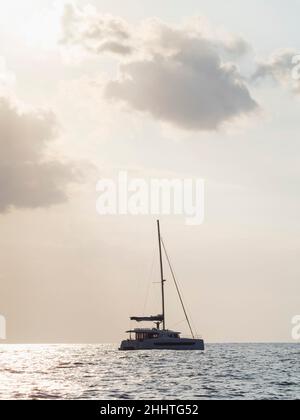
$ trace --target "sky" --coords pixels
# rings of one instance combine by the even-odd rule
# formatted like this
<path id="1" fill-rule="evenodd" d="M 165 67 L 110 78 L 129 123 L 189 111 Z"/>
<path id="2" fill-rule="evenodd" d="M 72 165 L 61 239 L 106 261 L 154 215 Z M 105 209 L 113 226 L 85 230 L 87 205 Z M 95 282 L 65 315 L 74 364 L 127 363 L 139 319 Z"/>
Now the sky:
<path id="1" fill-rule="evenodd" d="M 291 60 L 300 53 L 298 27 L 299 1 L 290 0 L 288 7 L 278 0 L 257 1 L 221 0 L 127 0 L 56 1 L 52 0 L 0 1 L 0 314 L 6 316 L 8 343 L 86 343 L 119 342 L 130 325 L 129 316 L 159 312 L 159 272 L 155 218 L 144 216 L 101 217 L 96 213 L 97 181 L 122 170 L 141 177 L 191 177 L 205 179 L 205 222 L 200 226 L 186 226 L 182 217 L 161 216 L 163 234 L 197 332 L 210 342 L 291 342 L 292 318 L 300 313 L 299 251 L 300 247 L 300 185 L 299 154 L 300 73 Z M 172 328 L 188 331 L 169 275 L 167 271 L 167 325 Z"/>

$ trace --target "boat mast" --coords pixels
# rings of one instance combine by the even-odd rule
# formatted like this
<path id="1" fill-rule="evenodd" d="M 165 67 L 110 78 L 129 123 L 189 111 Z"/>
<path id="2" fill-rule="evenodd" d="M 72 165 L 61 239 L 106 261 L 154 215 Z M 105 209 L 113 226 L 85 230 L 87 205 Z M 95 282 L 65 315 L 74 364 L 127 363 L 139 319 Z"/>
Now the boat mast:
<path id="1" fill-rule="evenodd" d="M 165 281 L 164 276 L 163 262 L 162 249 L 162 243 L 160 226 L 160 222 L 158 219 L 157 223 L 158 231 L 159 248 L 160 262 L 161 280 L 162 300 L 162 305 L 163 325 L 163 330 L 167 329 L 166 328 L 165 315 L 165 300 L 164 285 Z"/>

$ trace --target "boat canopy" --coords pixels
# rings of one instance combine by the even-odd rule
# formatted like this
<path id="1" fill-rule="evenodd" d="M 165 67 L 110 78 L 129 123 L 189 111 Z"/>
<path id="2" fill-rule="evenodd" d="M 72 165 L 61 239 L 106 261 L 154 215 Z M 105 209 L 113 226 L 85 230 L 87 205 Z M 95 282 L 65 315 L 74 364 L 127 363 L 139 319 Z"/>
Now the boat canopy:
<path id="1" fill-rule="evenodd" d="M 131 330 L 125 332 L 128 334 L 139 333 L 156 333 L 161 335 L 176 334 L 181 334 L 181 332 L 171 331 L 173 330 L 167 330 L 163 331 L 156 328 L 151 329 L 147 328 L 139 328 Z"/>
<path id="2" fill-rule="evenodd" d="M 142 322 L 163 322 L 164 318 L 163 315 L 155 315 L 157 316 L 141 317 L 130 317 L 131 321 Z"/>

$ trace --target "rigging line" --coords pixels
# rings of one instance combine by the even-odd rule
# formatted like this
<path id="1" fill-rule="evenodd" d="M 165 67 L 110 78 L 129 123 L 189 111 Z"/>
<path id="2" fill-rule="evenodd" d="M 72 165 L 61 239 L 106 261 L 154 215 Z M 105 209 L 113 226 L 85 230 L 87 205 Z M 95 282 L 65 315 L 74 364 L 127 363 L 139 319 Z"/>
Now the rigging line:
<path id="1" fill-rule="evenodd" d="M 195 336 L 189 319 L 188 314 L 185 307 L 178 283 L 176 279 L 175 273 L 172 266 L 163 238 L 161 238 L 161 240 L 164 250 L 167 260 L 173 279 L 179 296 L 186 319 L 193 338 L 194 340 Z"/>

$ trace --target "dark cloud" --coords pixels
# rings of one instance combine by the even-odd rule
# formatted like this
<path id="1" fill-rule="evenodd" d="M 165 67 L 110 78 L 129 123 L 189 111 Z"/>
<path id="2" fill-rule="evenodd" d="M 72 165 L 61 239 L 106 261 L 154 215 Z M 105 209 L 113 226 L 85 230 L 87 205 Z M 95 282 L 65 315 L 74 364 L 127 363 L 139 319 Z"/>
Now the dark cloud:
<path id="1" fill-rule="evenodd" d="M 240 37 L 228 36 L 208 36 L 200 19 L 195 19 L 180 27 L 171 26 L 155 19 L 145 21 L 134 30 L 121 19 L 99 14 L 96 10 L 79 10 L 69 5 L 65 9 L 63 21 L 64 33 L 64 43 L 77 44 L 89 51 L 97 54 L 108 51 L 127 57 L 127 62 L 120 65 L 121 78 L 109 82 L 105 89 L 105 98 L 124 102 L 135 110 L 149 113 L 158 120 L 167 122 L 184 129 L 197 131 L 204 130 L 216 130 L 224 123 L 254 111 L 258 108 L 236 66 L 230 61 L 245 55 L 251 47 Z"/>
<path id="2" fill-rule="evenodd" d="M 103 15 L 93 10 L 86 10 L 79 9 L 68 3 L 64 10 L 64 14 L 62 19 L 63 33 L 62 43 L 71 46 L 79 46 L 91 52 L 98 54 L 104 52 L 109 52 L 121 55 L 128 55 L 132 53 L 133 49 L 131 45 L 131 38 L 128 26 L 122 19 L 107 15 Z"/>
<path id="3" fill-rule="evenodd" d="M 236 67 L 230 64 L 223 63 L 218 51 L 212 43 L 207 40 L 186 37 L 186 39 L 180 38 L 180 42 L 171 42 L 169 54 L 155 53 L 149 58 L 132 61 L 121 66 L 121 76 L 118 80 L 112 81 L 107 85 L 105 93 L 107 98 L 123 101 L 136 110 L 150 113 L 156 119 L 170 123 L 187 130 L 216 130 L 224 123 L 232 119 L 254 111 L 259 107 L 250 94 Z M 160 44 L 160 48 L 164 48 L 164 44 Z"/>
<path id="4" fill-rule="evenodd" d="M 50 113 L 42 112 L 22 112 L 6 98 L 0 98 L 0 146 L 1 150 L 0 159 L 0 212 L 5 212 L 12 207 L 21 208 L 28 208 L 45 207 L 67 201 L 66 191 L 67 185 L 75 179 L 72 165 L 47 158 L 48 145 L 54 139 L 57 132 L 57 128 L 54 116 Z"/>

